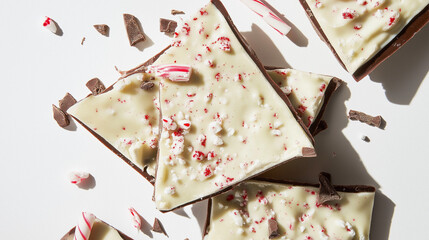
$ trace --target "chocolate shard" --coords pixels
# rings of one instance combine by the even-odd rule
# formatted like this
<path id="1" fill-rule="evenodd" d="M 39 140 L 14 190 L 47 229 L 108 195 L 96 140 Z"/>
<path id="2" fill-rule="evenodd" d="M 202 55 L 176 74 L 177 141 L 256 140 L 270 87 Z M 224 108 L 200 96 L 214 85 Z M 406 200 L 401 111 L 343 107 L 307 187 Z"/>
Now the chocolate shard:
<path id="1" fill-rule="evenodd" d="M 154 83 L 152 82 L 147 81 L 143 81 L 140 86 L 140 88 L 147 91 L 148 90 L 152 89 L 154 87 Z"/>
<path id="2" fill-rule="evenodd" d="M 84 36 L 81 41 L 81 45 L 83 45 L 86 39 Z"/>
<path id="3" fill-rule="evenodd" d="M 54 119 L 55 119 L 59 126 L 63 128 L 67 127 L 70 123 L 70 121 L 67 115 L 59 108 L 53 104 L 52 103 L 53 115 Z"/>
<path id="4" fill-rule="evenodd" d="M 64 113 L 68 112 L 66 111 L 77 102 L 75 98 L 69 93 L 65 93 L 67 94 L 62 98 L 64 99 L 59 100 L 59 107 Z"/>
<path id="5" fill-rule="evenodd" d="M 136 17 L 130 14 L 123 14 L 125 26 L 126 28 L 129 40 L 131 46 L 135 46 L 138 43 L 145 40 L 145 37 L 139 21 Z"/>
<path id="6" fill-rule="evenodd" d="M 155 218 L 154 221 L 152 229 L 152 231 L 160 233 L 162 233 L 168 237 L 168 236 L 162 224 L 159 219 Z"/>
<path id="7" fill-rule="evenodd" d="M 318 201 L 320 204 L 324 204 L 327 202 L 341 199 L 341 197 L 337 192 L 331 182 L 331 176 L 330 174 L 325 172 L 321 172 L 319 175 L 319 184 L 320 182 L 319 190 Z"/>
<path id="8" fill-rule="evenodd" d="M 99 94 L 103 92 L 106 89 L 104 85 L 101 81 L 101 80 L 97 78 L 94 78 L 90 80 L 86 83 L 87 88 L 91 91 L 94 96 Z"/>
<path id="9" fill-rule="evenodd" d="M 102 35 L 107 37 L 109 35 L 109 31 L 110 29 L 108 25 L 104 24 L 96 24 L 98 25 L 93 25 L 96 30 L 101 34 L 102 34 Z"/>
<path id="10" fill-rule="evenodd" d="M 280 233 L 278 231 L 278 224 L 276 220 L 274 219 L 269 219 L 268 222 L 269 238 L 270 239 L 276 238 L 276 237 L 280 236 Z"/>
<path id="11" fill-rule="evenodd" d="M 160 32 L 163 32 L 170 35 L 174 33 L 176 28 L 177 28 L 177 22 L 172 20 L 161 18 L 160 19 Z"/>
<path id="12" fill-rule="evenodd" d="M 312 134 L 314 135 L 312 136 L 316 136 L 319 133 L 327 129 L 328 128 L 328 124 L 325 122 L 327 121 L 321 120 Z"/>
<path id="13" fill-rule="evenodd" d="M 352 120 L 357 120 L 361 122 L 365 123 L 371 126 L 379 127 L 380 128 L 382 121 L 382 117 L 379 115 L 374 117 L 366 114 L 365 113 L 353 110 L 350 110 L 349 113 L 349 119 Z"/>
<path id="14" fill-rule="evenodd" d="M 172 11 L 171 9 L 171 14 L 174 15 L 181 14 L 185 14 L 185 12 L 178 10 L 173 9 Z"/>

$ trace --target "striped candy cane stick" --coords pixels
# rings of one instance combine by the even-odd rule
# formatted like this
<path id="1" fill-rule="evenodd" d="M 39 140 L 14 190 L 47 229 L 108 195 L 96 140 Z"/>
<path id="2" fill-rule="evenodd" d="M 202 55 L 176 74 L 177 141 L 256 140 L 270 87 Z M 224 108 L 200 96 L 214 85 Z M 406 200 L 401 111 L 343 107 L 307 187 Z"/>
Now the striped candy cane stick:
<path id="1" fill-rule="evenodd" d="M 291 28 L 290 26 L 289 26 L 273 12 L 262 2 L 258 0 L 240 0 L 253 11 L 264 19 L 264 21 L 281 34 L 283 35 L 287 35 Z"/>
<path id="2" fill-rule="evenodd" d="M 154 72 L 156 76 L 170 79 L 172 81 L 180 82 L 184 82 L 189 81 L 192 73 L 192 67 L 187 65 L 182 65 L 173 64 L 169 65 L 164 65 L 150 66 L 149 68 L 149 72 Z"/>
<path id="3" fill-rule="evenodd" d="M 129 210 L 133 218 L 134 226 L 137 230 L 140 230 L 141 228 L 141 218 L 140 216 L 134 208 L 130 207 Z"/>
<path id="4" fill-rule="evenodd" d="M 95 215 L 94 215 L 90 213 L 82 212 L 82 215 L 80 219 L 79 220 L 78 224 L 75 229 L 75 235 L 74 240 L 88 240 L 92 229 L 93 224 L 95 220 Z"/>

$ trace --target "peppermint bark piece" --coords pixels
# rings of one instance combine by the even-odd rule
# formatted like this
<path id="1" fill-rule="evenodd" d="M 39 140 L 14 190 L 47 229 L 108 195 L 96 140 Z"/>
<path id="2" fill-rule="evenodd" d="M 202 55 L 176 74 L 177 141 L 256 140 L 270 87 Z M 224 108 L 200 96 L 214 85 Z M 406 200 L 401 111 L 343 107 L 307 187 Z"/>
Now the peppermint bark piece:
<path id="1" fill-rule="evenodd" d="M 300 0 L 313 26 L 323 41 L 325 41 L 343 67 L 352 74 L 357 82 L 367 75 L 414 36 L 429 20 L 429 0 L 364 0 L 352 1 L 330 0 Z"/>
<path id="2" fill-rule="evenodd" d="M 315 135 L 317 127 L 319 124 L 330 98 L 335 91 L 343 82 L 343 81 L 335 77 L 306 72 L 292 69 L 282 69 L 270 67 L 266 67 L 267 71 L 271 77 L 288 97 L 298 114 L 301 118 L 306 126 L 313 135 Z"/>
<path id="3" fill-rule="evenodd" d="M 91 240 L 131 240 L 133 239 L 129 237 L 120 231 L 101 220 L 97 218 L 95 218 L 94 222 L 90 231 L 89 238 L 86 239 Z M 76 227 L 73 227 L 72 229 L 61 238 L 61 240 L 68 240 L 83 239 L 81 238 L 75 238 Z"/>
<path id="4" fill-rule="evenodd" d="M 269 180 L 260 181 L 250 180 L 229 191 L 210 199 L 208 220 L 206 223 L 205 240 L 220 239 L 247 239 L 251 238 L 257 240 L 270 238 L 270 220 L 274 219 L 278 225 L 278 236 L 269 239 L 369 239 L 371 221 L 375 192 L 375 188 L 368 186 L 334 186 L 342 200 L 330 201 L 328 205 L 318 203 L 319 188 L 318 184 L 306 184 L 293 182 Z"/>
<path id="5" fill-rule="evenodd" d="M 153 63 L 156 67 L 168 64 L 182 64 L 192 66 L 192 76 L 188 82 L 176 82 L 162 78 L 160 85 L 160 100 L 163 125 L 159 143 L 158 160 L 155 187 L 155 200 L 157 208 L 162 211 L 169 211 L 210 197 L 228 189 L 240 182 L 295 158 L 315 156 L 311 135 L 297 116 L 286 96 L 267 74 L 262 65 L 235 27 L 220 1 L 213 0 L 182 26 L 178 31 L 171 47 Z"/>
<path id="6" fill-rule="evenodd" d="M 73 105 L 67 112 L 102 142 L 146 178 L 151 181 L 153 177 L 155 170 L 157 146 L 159 130 L 158 131 L 159 112 L 157 108 L 158 100 L 158 79 L 145 73 L 139 72 L 121 79 L 102 93 L 95 95 L 90 95 Z M 146 82 L 153 82 L 154 84 L 150 89 L 142 89 L 141 85 Z"/>

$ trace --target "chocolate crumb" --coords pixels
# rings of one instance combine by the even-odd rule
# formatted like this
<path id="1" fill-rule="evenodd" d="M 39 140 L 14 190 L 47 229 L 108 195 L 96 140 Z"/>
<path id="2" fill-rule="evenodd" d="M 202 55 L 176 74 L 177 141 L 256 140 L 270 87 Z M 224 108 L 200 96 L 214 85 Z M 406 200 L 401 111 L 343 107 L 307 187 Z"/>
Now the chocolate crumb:
<path id="1" fill-rule="evenodd" d="M 141 83 L 140 88 L 147 91 L 148 90 L 152 89 L 154 87 L 154 83 L 153 82 L 145 81 Z"/>
<path id="2" fill-rule="evenodd" d="M 162 224 L 159 219 L 155 218 L 154 221 L 152 229 L 155 232 L 162 233 L 168 237 L 168 236 Z"/>
<path id="3" fill-rule="evenodd" d="M 145 40 L 145 37 L 142 29 L 138 19 L 134 16 L 130 14 L 123 14 L 125 26 L 126 28 L 129 40 L 131 46 L 135 46 L 138 43 Z"/>
<path id="4" fill-rule="evenodd" d="M 281 234 L 278 231 L 278 224 L 276 220 L 274 219 L 269 219 L 268 222 L 269 235 L 269 239 L 272 239 L 277 237 Z"/>
<path id="5" fill-rule="evenodd" d="M 70 121 L 67 115 L 59 108 L 53 104 L 52 103 L 53 115 L 53 116 L 56 121 L 60 127 L 64 128 L 70 125 Z"/>
<path id="6" fill-rule="evenodd" d="M 86 39 L 84 36 L 81 41 L 81 45 L 83 45 Z"/>
<path id="7" fill-rule="evenodd" d="M 366 142 L 370 142 L 370 138 L 368 136 L 364 135 L 363 136 L 362 134 L 361 139 Z"/>
<path id="8" fill-rule="evenodd" d="M 171 14 L 174 15 L 181 14 L 185 14 L 185 12 L 178 10 L 173 10 L 175 9 L 171 10 Z"/>
<path id="9" fill-rule="evenodd" d="M 382 122 L 382 117 L 379 115 L 374 117 L 366 114 L 365 113 L 353 110 L 350 110 L 349 113 L 349 119 L 352 120 L 357 120 L 361 122 L 365 123 L 371 126 L 380 127 Z"/>
<path id="10" fill-rule="evenodd" d="M 172 20 L 161 18 L 160 19 L 160 32 L 164 32 L 164 33 L 172 35 L 177 27 L 177 22 Z"/>
<path id="11" fill-rule="evenodd" d="M 96 24 L 98 25 L 93 25 L 96 30 L 101 34 L 102 34 L 102 35 L 107 37 L 109 34 L 109 26 L 105 24 Z"/>
<path id="12" fill-rule="evenodd" d="M 90 80 L 86 83 L 86 85 L 90 91 L 91 91 L 94 96 L 99 94 L 103 92 L 106 89 L 103 83 L 98 78 L 94 78 Z"/>
<path id="13" fill-rule="evenodd" d="M 59 100 L 59 107 L 64 113 L 68 112 L 66 111 L 77 102 L 75 98 L 69 93 L 65 93 L 67 94 L 62 98 L 64 99 Z"/>
<path id="14" fill-rule="evenodd" d="M 334 187 L 331 183 L 331 176 L 330 174 L 325 172 L 321 172 L 319 175 L 319 184 L 320 182 L 318 200 L 319 204 L 324 204 L 327 202 L 341 199 L 341 197 L 336 191 Z"/>

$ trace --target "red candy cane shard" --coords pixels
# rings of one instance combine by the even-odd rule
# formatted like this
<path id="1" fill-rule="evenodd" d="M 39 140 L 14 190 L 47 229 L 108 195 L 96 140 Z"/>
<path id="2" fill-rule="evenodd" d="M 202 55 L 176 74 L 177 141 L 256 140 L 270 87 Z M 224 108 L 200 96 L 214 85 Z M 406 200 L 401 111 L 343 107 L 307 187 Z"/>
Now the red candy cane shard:
<path id="1" fill-rule="evenodd" d="M 289 26 L 280 18 L 272 11 L 262 2 L 258 0 L 241 0 L 241 2 L 245 4 L 248 7 L 254 12 L 263 18 L 265 22 L 273 28 L 278 32 L 283 35 L 287 35 L 292 27 Z"/>
<path id="2" fill-rule="evenodd" d="M 74 239 L 77 240 L 88 240 L 95 220 L 95 215 L 94 215 L 90 213 L 82 212 L 81 217 L 79 220 L 78 224 L 75 229 L 75 235 Z"/>
<path id="3" fill-rule="evenodd" d="M 57 27 L 55 21 L 48 17 L 46 17 L 44 18 L 43 27 L 47 29 L 53 33 L 57 33 Z"/>
<path id="4" fill-rule="evenodd" d="M 89 175 L 89 173 L 83 172 L 71 172 L 69 175 L 70 182 L 77 185 L 84 181 L 84 180 L 88 179 Z"/>
<path id="5" fill-rule="evenodd" d="M 172 81 L 177 82 L 185 82 L 189 81 L 192 73 L 192 67 L 188 65 L 169 64 L 165 65 L 149 66 L 149 72 L 154 72 L 156 76 L 160 77 L 167 78 Z"/>
<path id="6" fill-rule="evenodd" d="M 133 218 L 134 227 L 138 230 L 142 229 L 141 228 L 141 218 L 139 214 L 137 212 L 133 207 L 130 207 L 129 210 Z"/>

